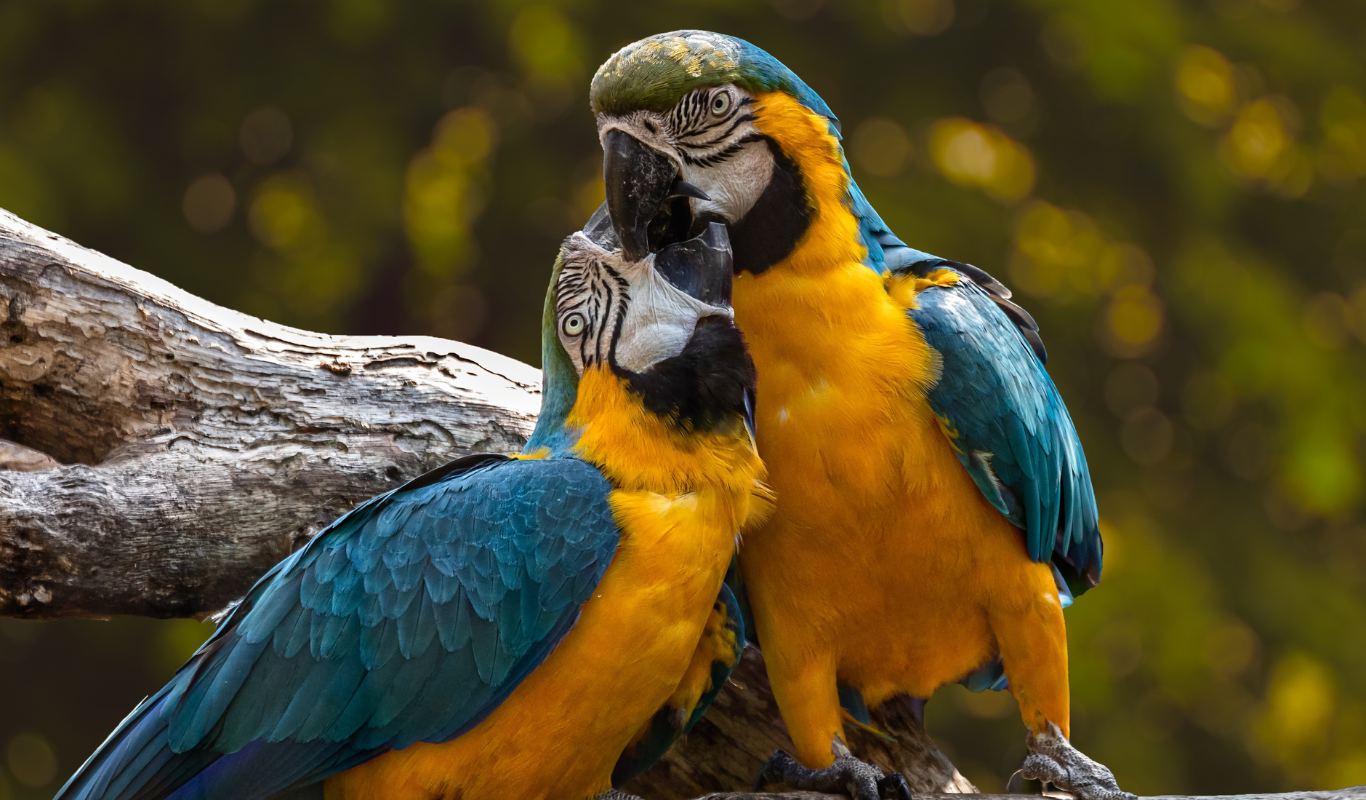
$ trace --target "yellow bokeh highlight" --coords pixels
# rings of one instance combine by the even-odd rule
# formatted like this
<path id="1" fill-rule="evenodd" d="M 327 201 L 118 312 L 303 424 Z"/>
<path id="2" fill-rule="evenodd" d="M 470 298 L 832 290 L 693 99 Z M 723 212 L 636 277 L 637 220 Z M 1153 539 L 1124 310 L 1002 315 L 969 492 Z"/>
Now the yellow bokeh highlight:
<path id="1" fill-rule="evenodd" d="M 1237 89 L 1232 65 L 1222 53 L 1208 47 L 1196 45 L 1186 48 L 1179 57 L 1175 77 L 1175 86 L 1178 100 L 1184 113 L 1195 122 L 1208 126 L 1216 126 L 1226 119 L 1237 101 Z"/>
<path id="2" fill-rule="evenodd" d="M 1273 669 L 1257 730 L 1258 738 L 1284 766 L 1292 768 L 1304 766 L 1315 760 L 1327 743 L 1334 714 L 1336 688 L 1332 673 L 1323 663 L 1309 654 L 1297 652 L 1282 657 Z"/>
<path id="3" fill-rule="evenodd" d="M 1244 105 L 1218 146 L 1217 152 L 1220 162 L 1237 182 L 1254 186 L 1262 186 L 1286 198 L 1295 199 L 1303 196 L 1312 185 L 1315 174 L 1315 163 L 1310 151 L 1295 141 L 1293 129 L 1299 113 L 1288 98 L 1275 96 L 1262 98 Z"/>
<path id="4" fill-rule="evenodd" d="M 516 58 L 529 73 L 550 76 L 565 76 L 580 71 L 580 61 L 576 55 L 577 43 L 577 34 L 569 20 L 557 9 L 544 5 L 533 5 L 519 12 L 509 29 L 509 43 Z"/>
<path id="5" fill-rule="evenodd" d="M 474 258 L 469 226 L 483 209 L 488 159 L 496 145 L 498 128 L 491 116 L 482 108 L 466 107 L 448 112 L 437 124 L 431 145 L 414 156 L 407 169 L 404 194 L 404 220 L 405 230 L 420 267 L 433 276 L 448 278 L 460 274 Z"/>
<path id="6" fill-rule="evenodd" d="M 1148 354 L 1155 346 L 1164 324 L 1164 305 L 1156 295 L 1145 286 L 1125 286 L 1118 290 L 1105 313 L 1102 343 L 1115 356 L 1133 358 Z"/>
<path id="7" fill-rule="evenodd" d="M 270 177 L 259 186 L 248 212 L 249 227 L 255 238 L 262 244 L 274 250 L 296 254 L 315 249 L 322 244 L 326 236 L 326 226 L 310 184 L 302 173 L 282 173 Z"/>
<path id="8" fill-rule="evenodd" d="M 1036 178 L 1036 169 L 1032 153 L 994 126 L 981 124 L 965 118 L 953 117 L 939 120 L 931 127 L 929 139 L 930 155 L 937 169 L 949 180 L 959 185 L 979 188 L 996 200 L 1011 203 L 1024 199 L 1032 191 Z"/>
<path id="9" fill-rule="evenodd" d="M 1041 297 L 1072 295 L 1094 296 L 1130 285 L 1150 286 L 1156 270 L 1146 251 L 1132 242 L 1114 241 L 1108 238 L 1090 216 L 1075 210 L 1066 210 L 1044 201 L 1035 200 L 1025 206 L 1017 221 L 1014 253 L 1009 266 L 1012 281 L 1027 293 Z"/>
<path id="10" fill-rule="evenodd" d="M 1239 176 L 1250 178 L 1264 178 L 1269 174 L 1290 143 L 1284 120 L 1275 105 L 1264 98 L 1248 104 L 1240 111 L 1232 127 L 1221 145 L 1220 155 L 1227 167 Z"/>

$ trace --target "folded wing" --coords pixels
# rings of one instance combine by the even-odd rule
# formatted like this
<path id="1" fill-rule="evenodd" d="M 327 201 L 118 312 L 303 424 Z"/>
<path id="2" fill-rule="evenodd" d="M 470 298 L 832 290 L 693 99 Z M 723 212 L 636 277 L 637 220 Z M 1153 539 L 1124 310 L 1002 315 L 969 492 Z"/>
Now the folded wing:
<path id="1" fill-rule="evenodd" d="M 574 459 L 520 460 L 472 455 L 358 506 L 268 573 L 167 686 L 136 709 L 57 795 L 62 800 L 152 800 L 170 797 L 209 800 L 269 798 L 319 781 L 389 750 L 451 739 L 479 724 L 546 657 L 574 623 L 615 553 L 619 536 L 607 498 L 611 487 L 594 467 Z"/>

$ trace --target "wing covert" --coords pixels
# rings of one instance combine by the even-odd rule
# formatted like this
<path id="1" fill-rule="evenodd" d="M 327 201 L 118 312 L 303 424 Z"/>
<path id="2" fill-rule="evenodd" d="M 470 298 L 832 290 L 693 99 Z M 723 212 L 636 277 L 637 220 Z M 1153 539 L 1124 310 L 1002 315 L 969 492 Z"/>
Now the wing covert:
<path id="1" fill-rule="evenodd" d="M 1024 532 L 1029 556 L 1036 561 L 1051 560 L 1074 595 L 1099 582 L 1102 552 L 1094 493 L 1081 443 L 1065 406 L 1024 327 L 962 265 L 935 259 L 935 268 L 948 268 L 971 279 L 931 286 L 917 294 L 919 307 L 908 313 L 943 359 L 942 378 L 929 394 L 930 407 L 939 416 L 959 458 L 986 498 Z"/>
<path id="2" fill-rule="evenodd" d="M 268 573 L 168 685 L 136 710 L 57 796 L 63 798 L 266 797 L 316 781 L 391 749 L 452 739 L 481 722 L 566 635 L 615 554 L 619 534 L 607 499 L 611 486 L 593 466 L 573 459 L 521 460 L 477 455 L 453 463 L 356 507 Z"/>

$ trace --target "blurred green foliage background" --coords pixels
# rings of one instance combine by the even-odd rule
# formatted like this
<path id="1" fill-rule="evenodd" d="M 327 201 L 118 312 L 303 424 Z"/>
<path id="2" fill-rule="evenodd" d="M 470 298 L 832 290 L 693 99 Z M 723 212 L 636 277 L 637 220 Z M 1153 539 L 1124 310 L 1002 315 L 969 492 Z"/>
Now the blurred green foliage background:
<path id="1" fill-rule="evenodd" d="M 616 48 L 652 32 L 694 26 L 740 35 L 769 50 L 806 79 L 841 116 L 855 174 L 882 215 L 914 247 L 986 267 L 1010 285 L 1043 326 L 1051 368 L 1086 443 L 1106 525 L 1106 579 L 1069 613 L 1075 740 L 1137 793 L 1223 793 L 1366 784 L 1366 532 L 1362 512 L 1366 391 L 1366 5 L 1356 0 L 751 0 L 386 3 L 382 0 L 3 0 L 0 4 L 0 207 L 228 306 L 292 325 L 340 333 L 428 333 L 470 341 L 536 364 L 540 297 L 559 240 L 582 223 L 601 199 L 601 161 L 585 92 L 594 67 Z M 0 800 L 46 798 L 133 705 L 163 682 L 211 628 L 191 621 L 0 622 Z M 1009 697 L 949 688 L 929 705 L 929 725 L 961 769 L 984 790 L 1000 789 L 1024 753 L 1022 729 Z"/>

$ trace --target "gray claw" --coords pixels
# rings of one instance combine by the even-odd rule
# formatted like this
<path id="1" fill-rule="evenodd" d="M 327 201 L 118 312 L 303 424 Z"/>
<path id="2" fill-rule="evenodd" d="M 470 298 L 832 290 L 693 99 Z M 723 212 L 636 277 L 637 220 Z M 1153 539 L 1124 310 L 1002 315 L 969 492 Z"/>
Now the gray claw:
<path id="1" fill-rule="evenodd" d="M 1031 755 L 1026 757 L 1018 774 L 1024 778 L 1043 781 L 1071 793 L 1079 800 L 1136 800 L 1136 796 L 1120 789 L 1111 771 L 1103 765 L 1091 759 L 1072 746 L 1056 725 L 1050 722 L 1048 730 L 1036 736 L 1032 732 L 1027 735 L 1027 745 Z"/>

